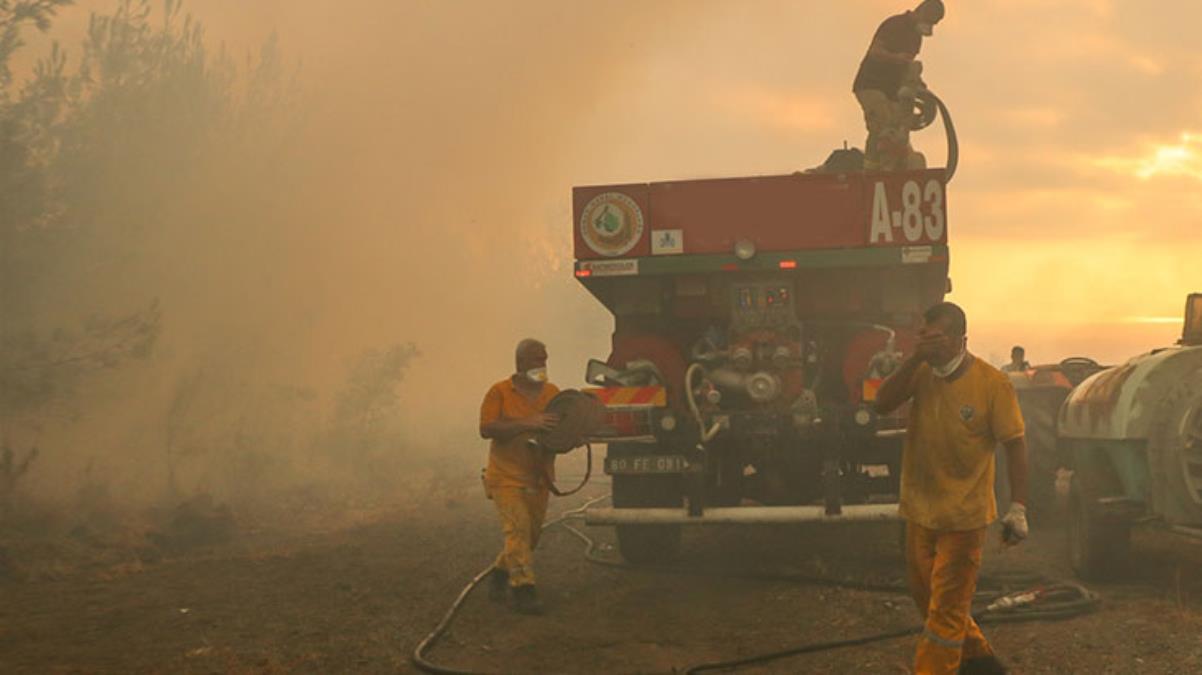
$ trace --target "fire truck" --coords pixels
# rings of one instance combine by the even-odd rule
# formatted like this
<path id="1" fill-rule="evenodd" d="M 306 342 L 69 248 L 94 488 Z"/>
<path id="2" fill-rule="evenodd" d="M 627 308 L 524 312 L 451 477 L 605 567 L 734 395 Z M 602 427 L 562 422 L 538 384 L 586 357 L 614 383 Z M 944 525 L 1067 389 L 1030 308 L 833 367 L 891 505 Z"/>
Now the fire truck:
<path id="1" fill-rule="evenodd" d="M 615 526 L 621 554 L 631 562 L 655 562 L 676 554 L 684 524 L 896 520 L 904 413 L 881 418 L 872 408 L 876 390 L 914 344 L 924 311 L 948 293 L 948 168 L 870 173 L 842 163 L 849 151 L 838 151 L 821 168 L 792 174 L 575 187 L 573 194 L 576 279 L 613 315 L 612 349 L 607 359 L 589 361 L 585 378 L 606 407 L 606 424 L 593 440 L 608 444 L 604 468 L 612 478 L 612 507 L 589 509 L 586 522 Z M 944 111 L 950 150 L 955 148 L 954 133 Z"/>

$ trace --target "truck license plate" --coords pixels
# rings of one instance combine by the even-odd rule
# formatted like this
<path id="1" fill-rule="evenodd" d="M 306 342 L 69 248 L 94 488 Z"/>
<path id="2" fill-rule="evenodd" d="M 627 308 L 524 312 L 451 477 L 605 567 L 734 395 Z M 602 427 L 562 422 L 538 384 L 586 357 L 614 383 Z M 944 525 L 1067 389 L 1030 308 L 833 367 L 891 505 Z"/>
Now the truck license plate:
<path id="1" fill-rule="evenodd" d="M 686 457 L 679 455 L 650 455 L 646 456 L 640 456 L 605 458 L 605 472 L 612 475 L 617 474 L 646 474 L 681 473 L 701 470 L 701 466 L 691 464 Z"/>

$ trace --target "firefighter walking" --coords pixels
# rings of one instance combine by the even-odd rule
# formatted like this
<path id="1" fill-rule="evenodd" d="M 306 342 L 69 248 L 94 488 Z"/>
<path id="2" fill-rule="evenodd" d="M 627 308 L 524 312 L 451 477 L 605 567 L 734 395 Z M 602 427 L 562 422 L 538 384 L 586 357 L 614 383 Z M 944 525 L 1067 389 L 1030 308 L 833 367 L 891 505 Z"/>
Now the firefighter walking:
<path id="1" fill-rule="evenodd" d="M 541 614 L 543 608 L 536 591 L 533 563 L 533 552 L 537 545 L 546 513 L 554 467 L 554 455 L 529 446 L 527 442 L 539 431 L 551 429 L 557 421 L 556 416 L 543 412 L 559 390 L 547 380 L 547 350 L 538 340 L 526 339 L 519 343 L 515 351 L 516 373 L 492 386 L 485 395 L 480 412 L 480 435 L 491 441 L 488 464 L 484 474 L 485 493 L 494 502 L 500 517 L 505 543 L 490 573 L 490 596 L 500 602 L 511 589 L 514 610 L 526 614 Z"/>
<path id="2" fill-rule="evenodd" d="M 1013 500 L 1002 520 L 1004 544 L 1014 545 L 1026 538 L 1027 458 L 1023 421 L 1014 390 L 1007 376 L 966 350 L 966 317 L 957 305 L 945 302 L 928 309 L 915 353 L 880 387 L 876 403 L 877 411 L 885 415 L 912 401 L 902 463 L 900 513 L 906 521 L 907 576 L 913 597 L 926 623 L 914 657 L 916 674 L 995 673 L 1006 672 L 970 614 L 988 526 L 998 517 L 994 492 L 995 450 L 999 443 L 1006 449 Z"/>

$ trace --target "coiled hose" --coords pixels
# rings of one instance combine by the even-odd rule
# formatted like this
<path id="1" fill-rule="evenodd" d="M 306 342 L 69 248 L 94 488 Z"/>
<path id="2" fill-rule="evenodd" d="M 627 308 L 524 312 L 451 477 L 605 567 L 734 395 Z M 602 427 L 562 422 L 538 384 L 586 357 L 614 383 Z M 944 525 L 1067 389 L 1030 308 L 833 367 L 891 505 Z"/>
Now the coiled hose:
<path id="1" fill-rule="evenodd" d="M 957 170 L 959 158 L 959 150 L 958 139 L 951 115 L 943 101 L 936 95 L 928 90 L 924 93 L 933 101 L 939 112 L 945 131 L 947 146 L 947 159 L 945 165 L 945 183 L 950 183 Z"/>
<path id="2" fill-rule="evenodd" d="M 1041 576 L 1026 574 L 996 574 L 980 578 L 979 585 L 988 587 L 974 596 L 974 619 L 979 623 L 1002 623 L 1026 621 L 1067 619 L 1095 610 L 1099 601 L 1098 596 L 1081 585 L 1071 582 L 1051 582 Z M 599 556 L 597 542 L 582 531 L 570 524 L 570 520 L 582 516 L 589 507 L 610 498 L 606 495 L 594 498 L 544 524 L 543 530 L 559 524 L 585 544 L 584 557 L 592 563 L 615 568 L 631 568 L 727 578 L 767 581 L 780 581 L 867 591 L 907 594 L 906 586 L 793 574 L 730 573 L 674 568 L 666 566 L 636 566 Z M 915 635 L 922 632 L 923 626 L 916 625 L 887 632 L 841 640 L 807 644 L 773 652 L 732 660 L 694 664 L 683 671 L 686 675 L 752 666 L 788 657 L 868 644 Z M 448 675 L 483 675 L 477 672 L 448 668 L 432 663 L 426 655 L 446 631 L 467 597 L 487 576 L 492 568 L 491 564 L 475 576 L 461 592 L 433 631 L 418 644 L 410 658 L 416 667 L 426 672 Z M 1028 602 L 1007 608 L 997 608 L 1003 598 L 1013 599 L 1025 595 L 1034 595 Z"/>
<path id="3" fill-rule="evenodd" d="M 1099 596 L 1080 585 L 1072 582 L 1061 582 L 1030 591 L 1008 594 L 978 593 L 974 600 L 973 618 L 979 624 L 985 624 L 1066 619 L 1096 610 Z M 891 631 L 842 640 L 808 644 L 768 653 L 733 660 L 695 664 L 682 671 L 685 675 L 734 669 L 761 664 L 788 657 L 868 644 L 921 634 L 925 627 L 919 624 Z M 1035 595 L 1041 606 L 1023 605 L 1008 609 L 994 609 L 992 605 L 1002 598 L 1014 598 L 1023 595 Z"/>

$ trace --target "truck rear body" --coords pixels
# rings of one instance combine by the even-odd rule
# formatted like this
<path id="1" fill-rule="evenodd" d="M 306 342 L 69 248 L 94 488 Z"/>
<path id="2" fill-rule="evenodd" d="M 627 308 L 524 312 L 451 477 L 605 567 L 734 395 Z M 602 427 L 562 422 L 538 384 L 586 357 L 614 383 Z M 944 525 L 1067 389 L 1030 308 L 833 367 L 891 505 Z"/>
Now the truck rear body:
<path id="1" fill-rule="evenodd" d="M 904 417 L 878 417 L 870 407 L 877 387 L 913 342 L 924 310 L 942 299 L 948 288 L 947 204 L 943 169 L 894 173 L 799 173 L 791 175 L 581 187 L 574 189 L 576 278 L 614 315 L 611 355 L 589 373 L 610 413 L 611 425 L 598 440 L 610 439 L 606 470 L 615 476 L 615 509 L 607 511 L 608 522 L 630 522 L 613 513 L 640 508 L 677 508 L 698 519 L 708 507 L 731 507 L 749 500 L 764 505 L 795 506 L 822 504 L 831 516 L 855 505 L 896 501 Z"/>

